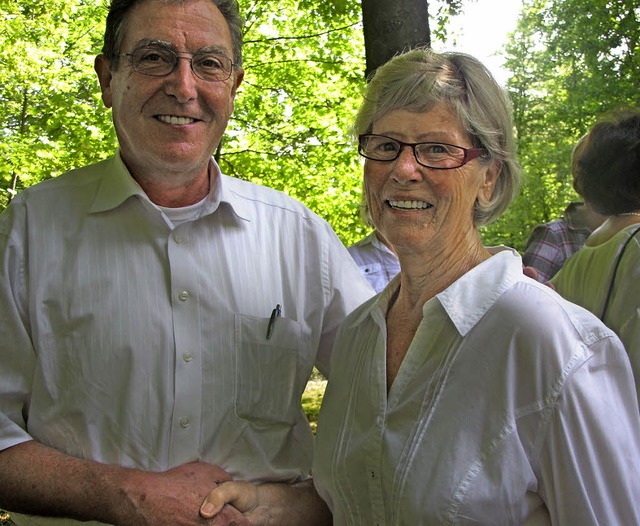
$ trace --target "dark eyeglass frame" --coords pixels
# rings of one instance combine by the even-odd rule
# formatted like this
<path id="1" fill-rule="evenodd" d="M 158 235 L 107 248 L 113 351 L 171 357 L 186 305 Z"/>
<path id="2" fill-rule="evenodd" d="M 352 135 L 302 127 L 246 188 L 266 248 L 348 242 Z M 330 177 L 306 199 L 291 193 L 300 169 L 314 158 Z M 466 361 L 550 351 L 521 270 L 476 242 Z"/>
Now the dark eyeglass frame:
<path id="1" fill-rule="evenodd" d="M 116 55 L 119 57 L 127 57 L 133 70 L 143 75 L 153 77 L 164 77 L 172 74 L 175 70 L 180 59 L 188 60 L 190 64 L 190 68 L 195 77 L 208 82 L 223 82 L 229 79 L 237 65 L 227 56 L 211 52 L 199 52 L 193 53 L 181 52 L 177 52 L 170 48 L 154 46 L 142 46 L 134 49 L 131 53 L 121 54 Z M 160 53 L 166 53 L 172 55 L 174 59 L 171 69 L 165 73 L 156 73 L 138 69 L 139 64 L 133 57 L 142 50 L 153 51 Z M 200 56 L 215 56 L 215 58 L 229 64 L 228 75 L 224 78 L 207 78 L 200 75 L 194 68 L 193 61 L 194 57 Z"/>
<path id="2" fill-rule="evenodd" d="M 430 141 L 414 143 L 407 143 L 394 138 L 379 134 L 360 134 L 358 138 L 358 153 L 364 158 L 381 162 L 391 162 L 396 160 L 400 155 L 405 147 L 409 147 L 413 150 L 414 157 L 417 163 L 427 168 L 438 170 L 447 170 L 459 168 L 473 160 L 489 152 L 484 148 L 467 148 L 447 143 Z M 440 145 L 457 148 L 463 152 L 463 157 L 460 164 L 445 167 L 441 166 L 433 166 L 426 164 L 419 159 L 416 148 L 425 144 L 429 144 Z M 364 153 L 364 141 L 372 137 L 380 137 L 396 143 L 400 146 L 396 152 L 394 157 L 386 159 L 381 159 L 370 156 Z"/>

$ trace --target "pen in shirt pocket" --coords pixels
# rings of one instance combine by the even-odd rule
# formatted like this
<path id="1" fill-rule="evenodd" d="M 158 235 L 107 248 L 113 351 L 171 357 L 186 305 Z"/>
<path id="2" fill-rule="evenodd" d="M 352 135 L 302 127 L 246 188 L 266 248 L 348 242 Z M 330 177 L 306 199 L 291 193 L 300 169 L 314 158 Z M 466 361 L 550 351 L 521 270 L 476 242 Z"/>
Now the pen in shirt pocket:
<path id="1" fill-rule="evenodd" d="M 268 340 L 271 338 L 275 324 L 277 318 L 281 317 L 282 313 L 281 305 L 277 304 L 275 308 L 273 309 L 268 323 L 266 335 L 266 339 Z"/>

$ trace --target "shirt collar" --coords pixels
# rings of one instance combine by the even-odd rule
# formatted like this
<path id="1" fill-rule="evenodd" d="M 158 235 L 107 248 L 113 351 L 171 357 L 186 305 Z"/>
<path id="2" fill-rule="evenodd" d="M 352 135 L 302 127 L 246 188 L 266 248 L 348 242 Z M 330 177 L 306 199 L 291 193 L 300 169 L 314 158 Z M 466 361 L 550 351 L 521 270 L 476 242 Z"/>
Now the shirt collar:
<path id="1" fill-rule="evenodd" d="M 221 204 L 225 204 L 233 213 L 236 218 L 250 222 L 255 219 L 255 209 L 252 205 L 251 201 L 246 199 L 243 195 L 242 188 L 246 183 L 235 178 L 222 174 L 217 164 L 212 160 L 213 169 L 217 170 L 217 182 L 210 196 L 216 209 Z"/>
<path id="2" fill-rule="evenodd" d="M 99 213 L 117 208 L 130 198 L 136 196 L 153 207 L 157 208 L 150 200 L 144 191 L 132 176 L 121 158 L 120 151 L 118 148 L 115 155 L 106 161 L 97 165 L 96 169 L 100 171 L 101 179 L 100 185 L 90 211 L 92 213 Z M 208 168 L 210 179 L 216 181 L 210 190 L 207 198 L 207 202 L 203 208 L 201 216 L 212 214 L 217 210 L 221 203 L 227 204 L 236 217 L 247 221 L 251 220 L 250 210 L 235 190 L 236 180 L 222 174 L 219 167 L 212 157 Z"/>
<path id="3" fill-rule="evenodd" d="M 573 202 L 568 205 L 563 214 L 563 217 L 566 223 L 568 228 L 572 230 L 587 230 L 589 233 L 591 230 L 586 223 L 581 207 L 585 204 L 581 202 Z"/>
<path id="4" fill-rule="evenodd" d="M 395 255 L 384 243 L 379 240 L 377 236 L 375 230 L 365 237 L 355 243 L 355 246 L 365 246 L 369 244 L 384 252 Z"/>
<path id="5" fill-rule="evenodd" d="M 466 335 L 479 321 L 501 296 L 517 282 L 527 279 L 523 273 L 521 256 L 514 250 L 510 249 L 501 251 L 468 272 L 441 293 L 436 296 L 462 336 Z"/>
<path id="6" fill-rule="evenodd" d="M 480 320 L 495 303 L 502 294 L 512 287 L 515 283 L 529 279 L 522 272 L 522 261 L 520 255 L 514 250 L 505 248 L 497 252 L 491 257 L 465 274 L 446 289 L 424 305 L 422 314 L 426 317 L 434 302 L 439 302 L 461 335 L 465 336 Z M 368 316 L 373 317 L 378 324 L 384 324 L 387 310 L 390 302 L 400 286 L 400 275 L 397 275 L 382 292 L 364 304 L 361 313 L 354 318 L 352 325 L 358 325 Z"/>
<path id="7" fill-rule="evenodd" d="M 100 172 L 100 185 L 89 213 L 97 213 L 111 210 L 119 206 L 132 196 L 139 196 L 146 199 L 146 195 L 140 186 L 130 174 L 121 157 L 118 148 L 114 156 L 102 163 L 96 165 L 96 170 Z"/>

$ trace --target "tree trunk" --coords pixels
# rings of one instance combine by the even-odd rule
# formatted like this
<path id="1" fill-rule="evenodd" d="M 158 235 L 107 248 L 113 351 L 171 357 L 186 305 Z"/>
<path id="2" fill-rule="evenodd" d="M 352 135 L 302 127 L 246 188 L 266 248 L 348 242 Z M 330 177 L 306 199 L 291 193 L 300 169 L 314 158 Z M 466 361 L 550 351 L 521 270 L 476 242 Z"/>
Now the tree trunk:
<path id="1" fill-rule="evenodd" d="M 420 45 L 430 45 L 430 33 L 428 15 L 428 0 L 362 0 L 363 24 L 366 55 L 366 78 L 376 69 L 395 55 L 410 48 Z"/>

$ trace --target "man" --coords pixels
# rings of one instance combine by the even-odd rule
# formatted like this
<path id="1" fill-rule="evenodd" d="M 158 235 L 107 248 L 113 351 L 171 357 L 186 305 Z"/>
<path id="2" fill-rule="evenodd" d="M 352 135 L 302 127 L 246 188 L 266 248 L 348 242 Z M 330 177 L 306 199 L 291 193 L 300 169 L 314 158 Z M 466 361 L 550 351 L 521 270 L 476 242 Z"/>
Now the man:
<path id="1" fill-rule="evenodd" d="M 385 288 L 389 281 L 399 273 L 400 269 L 400 265 L 397 256 L 382 235 L 376 229 L 365 237 L 347 248 L 348 251 L 369 283 L 378 294 Z"/>
<path id="2" fill-rule="evenodd" d="M 606 217 L 594 212 L 589 203 L 573 202 L 564 210 L 563 217 L 543 224 L 537 225 L 531 233 L 522 257 L 524 264 L 537 269 L 537 279 L 541 282 L 546 283 L 560 270 L 566 260 L 583 246 L 590 234 L 601 225 Z"/>
<path id="3" fill-rule="evenodd" d="M 280 193 L 224 176 L 211 157 L 225 130 L 242 77 L 240 23 L 235 0 L 113 0 L 108 18 L 103 53 L 94 61 L 105 105 L 111 109 L 120 147 L 115 157 L 24 190 L 0 218 L 0 507 L 8 508 L 17 524 L 55 524 L 54 519 L 38 519 L 34 515 L 61 517 L 112 524 L 203 524 L 198 507 L 217 483 L 231 478 L 259 483 L 267 502 L 254 510 L 227 507 L 211 524 L 319 524 L 331 520 L 308 479 L 313 438 L 300 406 L 300 396 L 314 364 L 327 373 L 332 339 L 344 316 L 373 293 L 329 226 L 303 206 Z"/>

